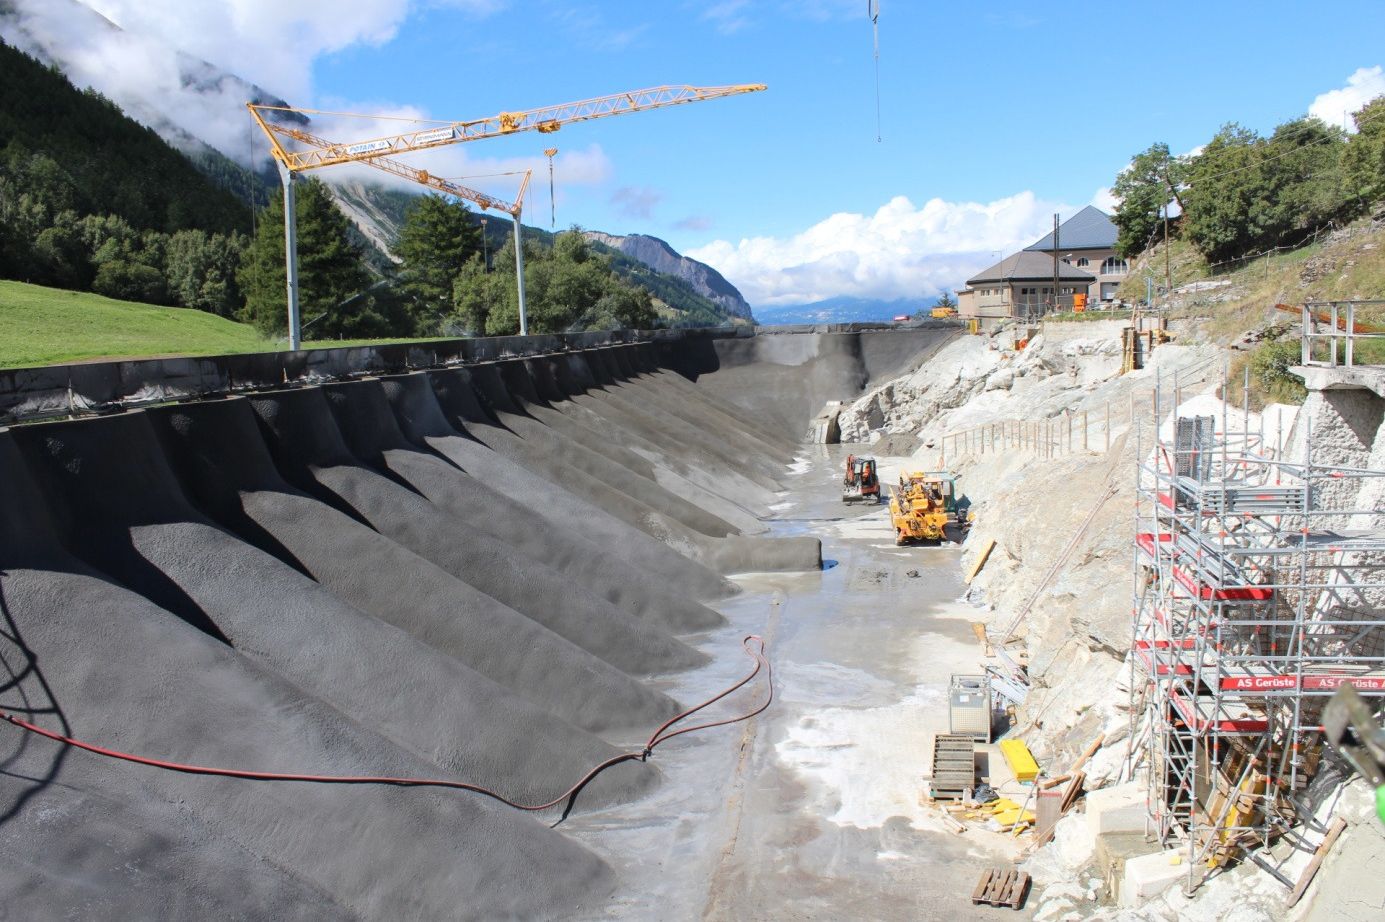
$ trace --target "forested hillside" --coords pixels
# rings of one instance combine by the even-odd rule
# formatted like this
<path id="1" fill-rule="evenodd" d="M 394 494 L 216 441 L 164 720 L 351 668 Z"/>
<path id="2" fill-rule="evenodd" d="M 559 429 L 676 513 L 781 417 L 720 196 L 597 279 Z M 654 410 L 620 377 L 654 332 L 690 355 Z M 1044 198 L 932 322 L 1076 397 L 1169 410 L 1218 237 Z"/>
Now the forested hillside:
<path id="1" fill-rule="evenodd" d="M 221 189 L 151 131 L 130 120 L 100 94 L 78 91 L 60 74 L 0 42 L 0 277 L 36 282 L 158 304 L 178 304 L 230 315 L 241 302 L 233 277 L 252 217 L 248 204 Z"/>
<path id="2" fill-rule="evenodd" d="M 253 324 L 269 338 L 285 333 L 282 201 L 274 178 L 254 173 L 199 142 L 179 151 L 96 92 L 77 90 L 62 73 L 0 42 L 0 277 L 147 304 L 195 308 Z M 460 203 L 357 183 L 331 187 L 306 179 L 299 188 L 297 216 L 301 303 L 305 334 L 319 338 L 396 337 L 514 332 L 518 318 L 508 220 L 491 218 L 483 245 L 479 216 Z M 527 228 L 530 329 L 537 332 L 623 325 L 705 325 L 723 322 L 726 314 L 679 279 L 659 273 L 611 249 Z"/>
<path id="3" fill-rule="evenodd" d="M 1121 200 L 1114 219 L 1119 229 L 1119 249 L 1129 258 L 1139 254 L 1163 237 L 1163 211 L 1167 205 L 1171 234 L 1190 243 L 1210 265 L 1222 264 L 1277 247 L 1298 245 L 1328 228 L 1349 222 L 1385 200 L 1385 97 L 1378 97 L 1352 115 L 1355 134 L 1308 116 L 1279 125 L 1268 138 L 1235 122 L 1224 125 L 1209 141 L 1188 155 L 1172 156 L 1167 144 L 1157 142 L 1134 157 L 1130 166 L 1118 176 L 1111 191 Z"/>

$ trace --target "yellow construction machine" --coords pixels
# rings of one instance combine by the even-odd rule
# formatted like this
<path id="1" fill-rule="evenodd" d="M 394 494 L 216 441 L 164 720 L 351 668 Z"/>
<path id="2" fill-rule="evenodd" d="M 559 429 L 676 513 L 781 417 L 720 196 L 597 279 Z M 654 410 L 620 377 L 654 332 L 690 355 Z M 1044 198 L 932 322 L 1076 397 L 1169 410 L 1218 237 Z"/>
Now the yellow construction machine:
<path id="1" fill-rule="evenodd" d="M 916 471 L 901 475 L 898 486 L 893 490 L 889 508 L 898 546 L 919 540 L 941 541 L 947 539 L 958 539 L 959 533 L 967 524 L 966 517 L 959 513 L 954 478 L 950 473 L 938 471 Z"/>

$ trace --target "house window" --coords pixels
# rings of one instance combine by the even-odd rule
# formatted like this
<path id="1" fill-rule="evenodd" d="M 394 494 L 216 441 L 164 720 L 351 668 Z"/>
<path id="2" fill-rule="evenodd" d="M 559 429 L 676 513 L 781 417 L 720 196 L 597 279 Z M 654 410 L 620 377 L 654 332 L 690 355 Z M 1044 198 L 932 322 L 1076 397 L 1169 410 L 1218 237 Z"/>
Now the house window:
<path id="1" fill-rule="evenodd" d="M 1111 257 L 1104 260 L 1100 268 L 1100 274 L 1106 274 L 1123 275 L 1128 272 L 1128 265 L 1125 260 L 1117 257 Z"/>
<path id="2" fill-rule="evenodd" d="M 1076 264 L 1078 268 L 1085 268 L 1089 266 L 1089 259 L 1085 257 L 1080 257 Z"/>

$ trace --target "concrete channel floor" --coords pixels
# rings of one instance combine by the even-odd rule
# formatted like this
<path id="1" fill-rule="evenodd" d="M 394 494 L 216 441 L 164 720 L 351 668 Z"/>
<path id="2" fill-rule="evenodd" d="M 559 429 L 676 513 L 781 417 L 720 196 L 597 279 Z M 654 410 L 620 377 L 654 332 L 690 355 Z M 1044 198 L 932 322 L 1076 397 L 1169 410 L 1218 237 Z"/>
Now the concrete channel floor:
<path id="1" fill-rule="evenodd" d="M 923 804 L 933 733 L 947 731 L 946 691 L 952 672 L 977 672 L 978 654 L 969 607 L 956 601 L 963 591 L 955 546 L 896 548 L 886 506 L 845 506 L 840 500 L 840 472 L 848 448 L 809 446 L 795 465 L 771 526 L 774 535 L 817 534 L 834 566 L 817 573 L 751 574 L 736 578 L 746 591 L 718 606 L 730 622 L 724 627 L 689 639 L 714 661 L 665 685 L 680 701 L 699 702 L 744 675 L 751 665 L 738 646 L 743 634 L 760 633 L 769 644 L 777 699 L 755 720 L 684 737 L 659 748 L 654 757 L 665 777 L 658 790 L 643 800 L 573 817 L 563 829 L 610 862 L 619 877 L 616 895 L 596 919 L 813 919 L 912 920 L 986 918 L 999 911 L 970 905 L 970 892 L 986 866 L 1008 864 L 1019 848 L 1013 839 L 985 832 L 958 837 L 945 830 L 934 809 Z M 748 710 L 763 699 L 764 682 L 758 682 L 707 713 L 720 717 Z M 895 480 L 899 463 L 882 460 L 883 483 Z"/>

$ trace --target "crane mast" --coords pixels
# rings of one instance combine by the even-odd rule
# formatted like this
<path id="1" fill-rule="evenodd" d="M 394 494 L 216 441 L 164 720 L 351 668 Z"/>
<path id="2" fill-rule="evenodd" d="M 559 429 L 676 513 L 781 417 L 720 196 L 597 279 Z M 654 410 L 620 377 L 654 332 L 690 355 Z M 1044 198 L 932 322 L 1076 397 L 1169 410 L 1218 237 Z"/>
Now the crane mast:
<path id="1" fill-rule="evenodd" d="M 394 160 L 392 156 L 533 130 L 546 135 L 560 129 L 563 125 L 629 113 L 761 91 L 767 89 L 763 83 L 714 87 L 679 85 L 663 86 L 524 111 L 504 112 L 488 118 L 442 123 L 435 127 L 348 143 L 337 143 L 273 120 L 269 113 L 281 112 L 308 115 L 347 115 L 370 118 L 353 113 L 327 113 L 316 110 L 246 103 L 251 116 L 267 138 L 283 184 L 285 215 L 286 278 L 290 350 L 301 348 L 298 288 L 294 182 L 298 173 L 346 163 L 362 163 L 493 209 L 510 213 L 515 225 L 520 321 L 520 336 L 528 333 L 524 290 L 521 224 L 522 201 L 531 176 L 527 171 L 515 204 L 507 203 Z M 298 149 L 290 149 L 285 141 L 297 142 Z"/>

